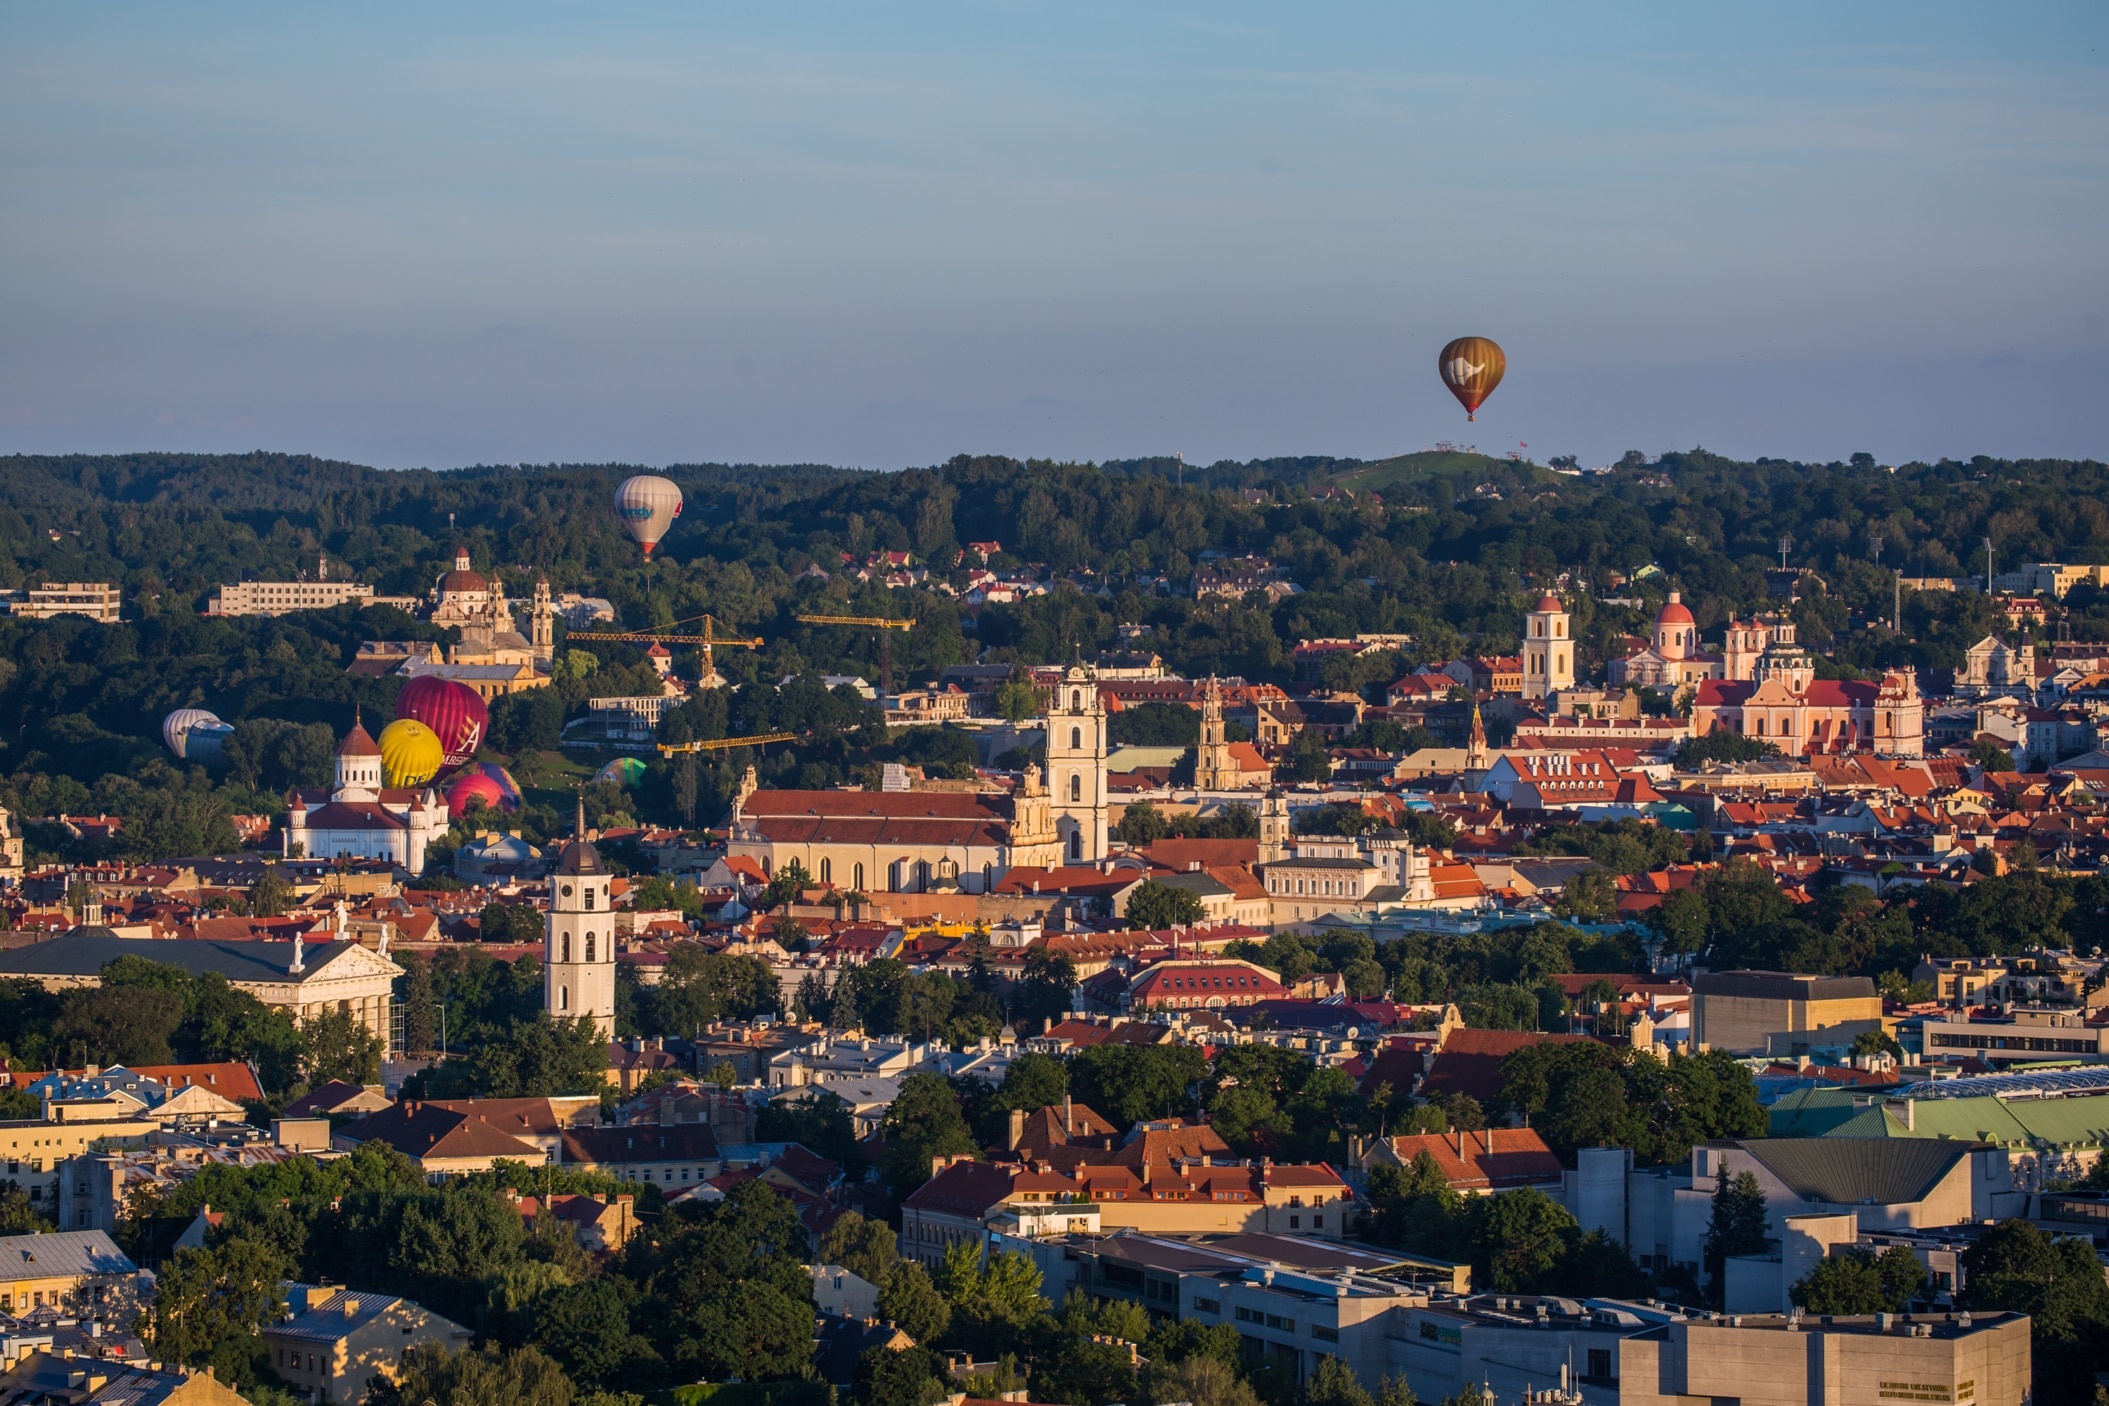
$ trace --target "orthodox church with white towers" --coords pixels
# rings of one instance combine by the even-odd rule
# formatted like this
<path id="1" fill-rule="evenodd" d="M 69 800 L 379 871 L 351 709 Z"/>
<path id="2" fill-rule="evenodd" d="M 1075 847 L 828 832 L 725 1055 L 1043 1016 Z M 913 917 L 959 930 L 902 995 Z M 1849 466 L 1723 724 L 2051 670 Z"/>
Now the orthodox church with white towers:
<path id="1" fill-rule="evenodd" d="M 330 788 L 294 792 L 283 833 L 283 852 L 287 857 L 380 859 L 389 861 L 413 874 L 422 873 L 428 847 L 447 833 L 450 818 L 446 802 L 433 787 L 388 788 L 383 785 L 381 750 L 378 745 L 355 716 L 354 726 L 337 748 L 334 783 Z"/>

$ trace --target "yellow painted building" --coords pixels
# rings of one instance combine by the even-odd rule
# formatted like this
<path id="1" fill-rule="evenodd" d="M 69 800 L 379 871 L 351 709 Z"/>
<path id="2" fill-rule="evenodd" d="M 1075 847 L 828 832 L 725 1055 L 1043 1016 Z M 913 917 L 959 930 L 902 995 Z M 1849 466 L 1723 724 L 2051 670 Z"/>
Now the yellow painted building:
<path id="1" fill-rule="evenodd" d="M 139 1272 L 105 1232 L 92 1230 L 0 1237 L 0 1312 L 16 1316 L 45 1306 L 69 1311 L 106 1301 Z"/>
<path id="2" fill-rule="evenodd" d="M 336 1286 L 289 1283 L 282 1286 L 288 1300 L 288 1316 L 265 1328 L 263 1335 L 272 1369 L 298 1392 L 315 1402 L 362 1401 L 374 1377 L 394 1379 L 406 1350 L 434 1342 L 458 1350 L 467 1346 L 473 1336 L 470 1330 L 399 1297 Z"/>

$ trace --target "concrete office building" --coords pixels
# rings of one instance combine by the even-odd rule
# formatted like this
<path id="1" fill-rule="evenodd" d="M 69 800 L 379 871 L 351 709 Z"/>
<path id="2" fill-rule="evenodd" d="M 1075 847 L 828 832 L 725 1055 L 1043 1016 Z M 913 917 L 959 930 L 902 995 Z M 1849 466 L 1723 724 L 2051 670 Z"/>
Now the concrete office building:
<path id="1" fill-rule="evenodd" d="M 1468 1283 L 1469 1269 L 1366 1246 L 1263 1233 L 1204 1236 L 1170 1236 L 1129 1232 L 1105 1235 L 992 1236 L 992 1247 L 1028 1254 L 1043 1273 L 1045 1294 L 1058 1303 L 1072 1290 L 1139 1304 L 1156 1317 L 1234 1326 L 1250 1358 L 1271 1363 L 1300 1383 L 1324 1356 L 1340 1357 L 1373 1389 L 1390 1370 L 1386 1335 L 1401 1328 L 1394 1311 L 1427 1302 L 1428 1289 L 1400 1277 L 1416 1273 L 1437 1279 L 1445 1289 Z M 1421 1393 L 1425 1399 L 1439 1400 L 1449 1392 Z"/>
<path id="2" fill-rule="evenodd" d="M 1675 1321 L 1620 1341 L 1615 1393 L 1603 1399 L 1625 1406 L 1678 1406 L 1732 1400 L 1743 1406 L 1848 1406 L 1886 1402 L 1950 1402 L 1981 1406 L 2017 1406 L 2031 1399 L 2032 1358 L 2028 1318 L 2021 1314 L 1959 1314 L 1810 1318 L 1795 1314 Z"/>
<path id="3" fill-rule="evenodd" d="M 1853 977 L 1826 977 L 1759 971 L 1703 973 L 1692 980 L 1692 1029 L 1697 1048 L 1724 1050 L 1738 1055 L 1801 1054 L 1817 1044 L 1849 1043 L 1863 1030 L 1881 1026 L 1882 1004 L 1871 979 Z"/>
<path id="4" fill-rule="evenodd" d="M 2008 1006 L 1993 1014 L 1959 1012 L 1941 1020 L 1928 1018 L 1921 1026 L 1923 1052 L 1930 1057 L 1973 1056 L 1997 1067 L 2018 1062 L 2077 1060 L 2090 1063 L 2109 1062 L 2109 1025 L 2091 1023 L 2084 1010 L 2055 1007 Z"/>
<path id="5" fill-rule="evenodd" d="M 23 618 L 46 620 L 65 615 L 82 615 L 103 624 L 116 623 L 120 620 L 121 588 L 108 583 L 68 582 L 29 588 L 13 605 L 13 614 Z"/>
<path id="6" fill-rule="evenodd" d="M 1387 1377 L 1404 1377 L 1421 1401 L 1448 1400 L 1468 1388 L 1488 1389 L 1503 1406 L 1563 1388 L 1586 1406 L 1690 1406 L 1733 1400 L 1743 1406 L 1854 1406 L 1885 1401 L 1941 1401 L 1979 1406 L 2018 1406 L 2027 1399 L 2032 1365 L 2027 1317 L 2012 1314 L 1837 1317 L 1696 1315 L 1659 1303 L 1471 1294 L 1466 1267 L 1282 1235 L 1153 1236 L 1127 1235 L 994 1236 L 991 1245 L 1031 1256 L 1043 1273 L 1045 1292 L 1058 1300 L 1072 1289 L 1140 1305 L 1155 1318 L 1229 1325 L 1239 1334 L 1246 1359 L 1271 1365 L 1296 1382 L 1306 1381 L 1324 1356 L 1341 1359 L 1372 1392 Z"/>
<path id="7" fill-rule="evenodd" d="M 240 582 L 221 585 L 208 599 L 205 614 L 213 616 L 277 616 L 300 611 L 329 609 L 349 603 L 365 606 L 390 603 L 408 611 L 417 603 L 412 597 L 377 597 L 373 585 L 344 580 L 309 580 Z"/>
<path id="8" fill-rule="evenodd" d="M 1747 1171 L 1754 1175 L 1766 1197 L 1769 1235 L 1786 1238 L 1790 1217 L 1852 1215 L 1860 1231 L 1924 1229 L 2020 1215 L 2028 1193 L 2015 1186 L 2005 1149 L 1969 1140 L 1808 1137 L 1716 1141 L 1693 1149 L 1688 1167 L 1633 1168 L 1628 1150 L 1581 1149 L 1576 1170 L 1566 1174 L 1561 1198 L 1586 1229 L 1601 1229 L 1626 1244 L 1642 1266 L 1659 1269 L 1680 1265 L 1699 1273 L 1712 1198 L 1722 1170 L 1732 1179 Z M 1823 1231 L 1821 1236 L 1836 1241 L 1843 1232 Z"/>

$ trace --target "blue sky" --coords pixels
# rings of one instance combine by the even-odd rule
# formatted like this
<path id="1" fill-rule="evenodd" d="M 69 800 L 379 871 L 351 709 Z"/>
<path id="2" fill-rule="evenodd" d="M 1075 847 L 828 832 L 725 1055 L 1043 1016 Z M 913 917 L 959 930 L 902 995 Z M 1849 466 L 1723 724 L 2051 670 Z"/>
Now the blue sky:
<path id="1" fill-rule="evenodd" d="M 0 451 L 295 450 L 391 466 L 564 460 L 930 463 L 961 451 L 1090 458 L 1184 451 L 1191 461 L 1300 452 L 1379 456 L 1444 440 L 1594 461 L 1697 444 L 1746 456 L 2109 455 L 2109 6 L 1886 4 L 1066 4 L 0 5 Z M 1465 332 L 1502 341 L 1510 375 L 1472 427 L 1435 379 L 1436 349 Z"/>

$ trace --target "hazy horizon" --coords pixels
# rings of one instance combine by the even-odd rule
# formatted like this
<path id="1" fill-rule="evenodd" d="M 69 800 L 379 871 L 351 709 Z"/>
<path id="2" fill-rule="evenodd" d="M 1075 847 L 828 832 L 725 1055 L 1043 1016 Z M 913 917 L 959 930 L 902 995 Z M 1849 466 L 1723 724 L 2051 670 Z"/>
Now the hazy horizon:
<path id="1" fill-rule="evenodd" d="M 258 5 L 13 9 L 0 24 L 0 255 L 0 452 L 291 451 L 389 467 L 528 462 L 936 464 L 956 453 L 1099 460 L 1184 452 L 1192 463 L 1310 453 L 1376 459 L 1445 442 L 1595 463 L 1677 448 L 1814 460 L 2109 456 L 2109 104 L 2102 6 L 1772 6 L 1757 14 L 1658 6 L 1046 6 L 1021 3 L 751 12 L 640 4 L 595 14 L 547 5 L 292 11 Z M 1473 425 L 1436 380 L 1435 351 L 1466 332 L 1501 341 L 1510 371 Z"/>

